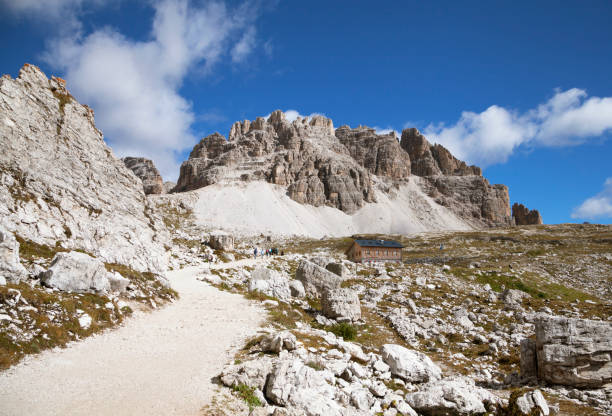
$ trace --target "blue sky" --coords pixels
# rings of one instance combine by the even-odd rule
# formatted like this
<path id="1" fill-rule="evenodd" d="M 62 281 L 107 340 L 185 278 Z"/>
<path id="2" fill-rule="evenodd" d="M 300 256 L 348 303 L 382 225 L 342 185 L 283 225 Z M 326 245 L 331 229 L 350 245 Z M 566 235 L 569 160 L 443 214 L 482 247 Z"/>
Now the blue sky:
<path id="1" fill-rule="evenodd" d="M 612 1 L 516 2 L 279 1 L 95 0 L 0 0 L 0 72 L 16 76 L 23 62 L 37 64 L 48 74 L 63 75 L 76 98 L 94 108 L 98 126 L 117 155 L 140 155 L 153 158 L 166 179 L 176 179 L 180 163 L 200 138 L 217 130 L 226 136 L 233 121 L 264 116 L 275 109 L 294 110 L 303 115 L 321 113 L 333 119 L 335 125 L 369 125 L 382 131 L 416 126 L 432 141 L 442 143 L 459 157 L 484 167 L 484 175 L 492 182 L 509 186 L 511 200 L 540 210 L 546 223 L 575 222 L 612 222 L 612 53 Z"/>

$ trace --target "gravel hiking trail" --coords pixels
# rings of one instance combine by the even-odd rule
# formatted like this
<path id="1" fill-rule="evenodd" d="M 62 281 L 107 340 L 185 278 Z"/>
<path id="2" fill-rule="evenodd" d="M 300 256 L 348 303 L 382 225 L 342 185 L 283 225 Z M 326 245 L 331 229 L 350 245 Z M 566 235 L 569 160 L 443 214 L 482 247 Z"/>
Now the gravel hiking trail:
<path id="1" fill-rule="evenodd" d="M 20 416 L 53 415 L 197 415 L 202 407 L 211 400 L 215 386 L 211 379 L 218 375 L 247 337 L 254 334 L 265 318 L 265 310 L 240 296 L 219 290 L 195 279 L 203 267 L 192 267 L 166 273 L 173 288 L 179 292 L 180 299 L 160 309 L 150 312 L 136 312 L 119 327 L 71 344 L 67 348 L 47 351 L 35 356 L 26 357 L 20 364 L 0 373 L 0 415 Z M 246 259 L 230 263 L 214 265 L 210 268 L 237 267 L 265 263 L 265 260 Z"/>

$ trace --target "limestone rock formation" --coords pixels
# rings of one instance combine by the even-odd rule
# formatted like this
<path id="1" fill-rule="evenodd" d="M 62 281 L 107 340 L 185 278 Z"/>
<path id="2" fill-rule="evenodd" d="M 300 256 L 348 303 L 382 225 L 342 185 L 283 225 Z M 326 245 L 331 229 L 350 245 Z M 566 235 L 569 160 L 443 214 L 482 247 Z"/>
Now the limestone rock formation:
<path id="1" fill-rule="evenodd" d="M 341 288 L 325 291 L 324 291 L 321 301 L 323 314 L 327 317 L 332 319 L 336 319 L 340 321 L 355 321 L 361 319 L 361 307 L 358 295 L 353 289 Z"/>
<path id="2" fill-rule="evenodd" d="M 163 185 L 163 193 L 165 194 L 169 193 L 173 190 L 176 185 L 176 183 L 171 181 L 165 181 Z"/>
<path id="3" fill-rule="evenodd" d="M 375 200 L 370 174 L 351 157 L 348 151 L 334 136 L 331 120 L 318 116 L 309 120 L 299 118 L 291 123 L 286 120 L 283 112 L 276 111 L 266 120 L 260 117 L 254 121 L 237 122 L 232 126 L 228 142 L 222 135 L 215 133 L 203 139 L 192 151 L 189 158 L 181 167 L 181 172 L 175 191 L 183 191 L 195 189 L 229 179 L 240 180 L 263 180 L 286 187 L 288 195 L 298 202 L 316 206 L 329 205 L 351 214 L 364 204 Z"/>
<path id="4" fill-rule="evenodd" d="M 27 276 L 27 272 L 20 262 L 19 253 L 19 244 L 13 235 L 2 227 L 0 223 L 0 275 L 6 280 L 13 282 L 18 282 Z"/>
<path id="5" fill-rule="evenodd" d="M 512 216 L 514 220 L 516 225 L 538 225 L 543 224 L 542 218 L 538 210 L 530 210 L 522 204 L 514 203 L 512 207 Z"/>
<path id="6" fill-rule="evenodd" d="M 170 240 L 164 226 L 149 207 L 140 182 L 121 160 L 115 157 L 103 139 L 102 133 L 95 127 L 93 111 L 75 100 L 66 89 L 64 80 L 53 77 L 49 80 L 37 67 L 25 64 L 16 80 L 7 75 L 0 78 L 0 193 L 0 222 L 6 230 L 26 240 L 52 247 L 60 246 L 66 249 L 80 249 L 93 254 L 104 262 L 125 264 L 138 271 L 163 272 L 166 268 L 167 256 L 164 244 Z"/>
<path id="7" fill-rule="evenodd" d="M 281 332 L 269 334 L 263 337 L 260 342 L 260 347 L 263 352 L 279 353 L 284 350 L 291 351 L 297 349 L 297 340 L 294 334 L 289 331 L 281 331 Z"/>
<path id="8" fill-rule="evenodd" d="M 209 245 L 214 249 L 225 251 L 229 252 L 234 250 L 234 238 L 232 235 L 222 232 L 218 231 L 210 235 L 209 241 Z"/>
<path id="9" fill-rule="evenodd" d="M 472 175 L 481 176 L 482 173 L 480 168 L 475 166 L 469 166 L 464 162 L 457 159 L 445 148 L 439 144 L 431 145 L 423 135 L 415 128 L 409 128 L 402 131 L 401 146 L 409 155 L 411 163 L 411 170 L 414 175 L 421 176 L 435 176 L 439 175 L 458 176 L 467 176 Z"/>
<path id="10" fill-rule="evenodd" d="M 53 260 L 48 270 L 42 273 L 41 280 L 44 285 L 65 291 L 74 292 L 108 292 L 112 288 L 108 277 L 108 273 L 101 261 L 84 253 L 74 251 L 58 253 Z"/>
<path id="11" fill-rule="evenodd" d="M 500 401 L 495 395 L 484 389 L 476 386 L 472 379 L 456 377 L 458 378 L 432 381 L 421 387 L 418 392 L 410 393 L 406 394 L 406 400 L 410 406 L 423 415 L 468 415 L 485 414 L 489 410 L 495 409 Z"/>
<path id="12" fill-rule="evenodd" d="M 265 397 L 275 404 L 282 406 L 293 406 L 304 409 L 308 415 L 333 416 L 342 414 L 342 406 L 335 401 L 335 392 L 333 387 L 329 384 L 321 373 L 306 365 L 298 359 L 287 359 L 277 362 L 268 378 L 265 389 Z"/>
<path id="13" fill-rule="evenodd" d="M 539 380 L 553 384 L 565 385 L 583 388 L 598 388 L 612 381 L 612 326 L 611 322 L 571 318 L 547 316 L 538 318 L 535 323 L 536 337 L 535 343 L 525 343 L 521 345 L 521 363 L 527 376 L 536 367 Z M 535 358 L 537 362 L 527 362 Z M 535 347 L 535 352 L 529 349 Z"/>
<path id="14" fill-rule="evenodd" d="M 325 290 L 339 289 L 342 282 L 342 278 L 335 274 L 321 267 L 316 264 L 306 260 L 302 260 L 300 263 L 296 272 L 296 279 L 302 283 L 304 287 L 306 295 L 316 298 L 320 297 Z"/>
<path id="15" fill-rule="evenodd" d="M 482 175 L 481 168 L 474 166 L 469 166 L 464 162 L 457 159 L 443 146 L 430 144 L 424 136 L 415 128 L 409 128 L 402 131 L 401 146 L 410 156 L 412 174 L 425 177 L 425 187 L 428 194 L 435 199 L 437 203 L 447 208 L 462 218 L 490 226 L 511 224 L 508 188 L 503 185 L 491 185 Z"/>
<path id="16" fill-rule="evenodd" d="M 263 267 L 261 267 L 254 270 L 251 274 L 248 284 L 248 289 L 250 292 L 257 291 L 282 300 L 286 300 L 291 298 L 291 290 L 289 284 L 289 280 L 281 275 L 280 273 L 274 270 Z"/>
<path id="17" fill-rule="evenodd" d="M 411 172 L 411 163 L 409 155 L 401 149 L 400 144 L 394 132 L 384 135 L 377 135 L 374 129 L 366 127 L 360 127 L 353 129 L 347 126 L 341 126 L 336 130 L 335 135 L 339 140 L 348 150 L 353 158 L 362 166 L 366 168 L 369 172 L 378 176 L 388 177 L 394 179 L 405 179 L 409 177 Z"/>
<path id="18" fill-rule="evenodd" d="M 408 349 L 402 346 L 395 344 L 384 344 L 381 350 L 381 354 L 384 361 L 390 368 L 393 374 L 409 382 L 417 383 L 438 380 L 441 378 L 441 370 L 429 357 L 417 351 Z"/>
<path id="19" fill-rule="evenodd" d="M 127 167 L 132 170 L 137 177 L 141 179 L 143 186 L 144 194 L 160 194 L 164 193 L 164 185 L 163 180 L 159 172 L 155 166 L 152 160 L 139 157 L 125 157 L 121 159 Z"/>
<path id="20" fill-rule="evenodd" d="M 447 176 L 442 175 L 424 177 L 426 192 L 439 204 L 447 208 L 463 219 L 486 224 L 490 226 L 511 224 L 508 188 L 504 185 L 490 185 L 488 181 L 481 176 Z"/>
<path id="21" fill-rule="evenodd" d="M 379 136 L 374 129 L 362 126 L 352 129 L 345 125 L 334 130 L 332 121 L 322 116 L 288 121 L 283 112 L 275 111 L 266 119 L 260 117 L 253 121 L 236 122 L 231 128 L 228 141 L 219 132 L 206 137 L 194 147 L 188 160 L 182 164 L 179 180 L 172 192 L 183 192 L 219 183 L 238 183 L 242 181 L 264 181 L 284 188 L 290 198 L 302 204 L 335 207 L 348 214 L 353 214 L 368 203 L 377 201 L 377 191 L 394 197 L 394 192 L 410 181 L 411 175 L 423 176 L 425 180 L 416 182 L 421 189 L 438 203 L 469 224 L 475 227 L 505 225 L 511 224 L 508 190 L 504 185 L 491 185 L 481 174 L 481 169 L 456 159 L 445 147 L 430 144 L 416 129 L 405 129 L 400 142 L 394 133 Z"/>

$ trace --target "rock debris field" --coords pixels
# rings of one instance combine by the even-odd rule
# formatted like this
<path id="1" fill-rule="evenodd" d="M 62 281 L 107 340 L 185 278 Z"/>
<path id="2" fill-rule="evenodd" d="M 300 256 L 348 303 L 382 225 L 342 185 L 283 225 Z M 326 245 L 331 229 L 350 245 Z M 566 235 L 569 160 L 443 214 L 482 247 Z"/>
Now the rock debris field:
<path id="1" fill-rule="evenodd" d="M 241 296 L 221 291 L 194 279 L 200 268 L 193 267 L 167 273 L 173 287 L 180 293 L 180 299 L 159 310 L 148 313 L 138 313 L 121 327 L 71 345 L 66 349 L 57 349 L 26 358 L 23 362 L 0 374 L 0 415 L 21 415 L 195 415 L 211 398 L 214 386 L 211 379 L 219 374 L 232 355 L 232 350 L 242 345 L 244 339 L 256 330 L 265 314 Z M 253 263 L 252 259 L 235 263 Z"/>

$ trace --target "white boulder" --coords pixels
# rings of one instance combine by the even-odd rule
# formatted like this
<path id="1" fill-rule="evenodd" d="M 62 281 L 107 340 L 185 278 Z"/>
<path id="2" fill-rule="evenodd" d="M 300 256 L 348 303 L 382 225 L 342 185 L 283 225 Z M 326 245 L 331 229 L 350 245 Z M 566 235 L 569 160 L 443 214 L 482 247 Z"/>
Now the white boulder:
<path id="1" fill-rule="evenodd" d="M 19 244 L 11 232 L 9 232 L 0 226 L 0 271 L 5 277 L 7 281 L 18 282 L 27 276 L 27 270 L 21 265 L 19 255 Z"/>
<path id="2" fill-rule="evenodd" d="M 292 407 L 303 409 L 307 416 L 338 416 L 343 415 L 343 408 L 335 399 L 335 389 L 327 381 L 322 373 L 327 371 L 317 371 L 306 365 L 301 360 L 288 358 L 277 362 L 266 384 L 265 394 L 266 398 L 276 405 Z"/>
<path id="3" fill-rule="evenodd" d="M 267 335 L 262 338 L 260 342 L 260 346 L 263 352 L 268 352 L 279 353 L 283 350 L 291 351 L 296 349 L 297 345 L 297 340 L 295 336 L 289 331 L 283 331 L 276 333 Z"/>
<path id="4" fill-rule="evenodd" d="M 300 263 L 296 272 L 296 279 L 302 282 L 307 296 L 318 298 L 325 290 L 338 289 L 343 280 L 341 277 L 312 262 L 303 259 Z"/>
<path id="5" fill-rule="evenodd" d="M 487 412 L 487 407 L 492 408 L 500 403 L 500 399 L 485 389 L 475 386 L 474 381 L 468 378 L 459 378 L 432 381 L 426 384 L 421 386 L 419 392 L 407 393 L 406 400 L 411 407 L 421 414 L 451 415 L 464 415 L 483 414 Z"/>
<path id="6" fill-rule="evenodd" d="M 327 317 L 332 319 L 336 319 L 340 321 L 355 321 L 361 319 L 361 304 L 357 292 L 347 288 L 342 288 L 324 291 L 321 301 L 323 314 Z"/>
<path id="7" fill-rule="evenodd" d="M 111 285 L 108 278 L 109 274 L 101 261 L 84 253 L 72 251 L 58 253 L 54 258 L 49 269 L 41 274 L 41 282 L 47 286 L 70 292 L 107 292 L 111 290 Z"/>
<path id="8" fill-rule="evenodd" d="M 265 294 L 283 300 L 288 300 L 291 296 L 291 292 L 289 284 L 289 280 L 276 271 L 264 267 L 260 267 L 252 272 L 248 284 L 248 291 L 258 291 Z"/>
<path id="9" fill-rule="evenodd" d="M 441 379 L 441 369 L 435 364 L 424 354 L 417 351 L 411 350 L 396 344 L 385 344 L 382 348 L 381 353 L 383 360 L 391 368 L 391 373 L 407 381 L 416 383 L 433 381 Z"/>

